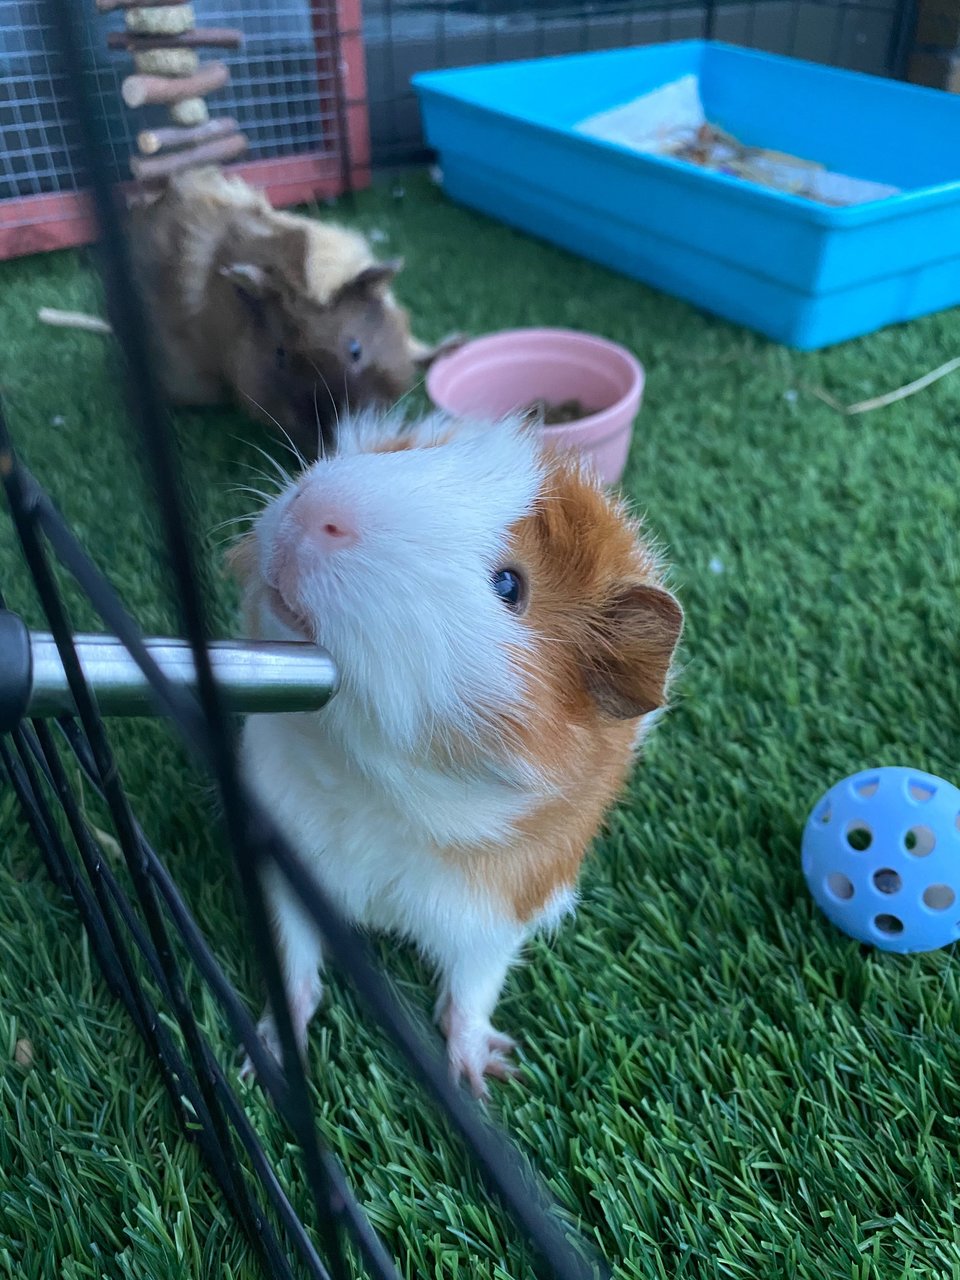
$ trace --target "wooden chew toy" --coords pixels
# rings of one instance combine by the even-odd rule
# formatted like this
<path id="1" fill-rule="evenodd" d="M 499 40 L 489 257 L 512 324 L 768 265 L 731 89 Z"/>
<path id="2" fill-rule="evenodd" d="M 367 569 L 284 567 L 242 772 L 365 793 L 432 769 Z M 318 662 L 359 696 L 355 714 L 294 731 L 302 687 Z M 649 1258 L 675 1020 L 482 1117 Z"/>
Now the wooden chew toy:
<path id="1" fill-rule="evenodd" d="M 109 33 L 106 47 L 131 54 L 135 71 L 124 79 L 121 90 L 126 107 L 166 106 L 172 125 L 141 130 L 136 137 L 139 154 L 130 158 L 130 170 L 138 183 L 151 184 L 192 167 L 234 161 L 247 149 L 248 141 L 233 118 L 210 119 L 205 97 L 230 83 L 229 69 L 221 60 L 201 64 L 198 50 L 205 48 L 236 49 L 242 45 L 242 32 L 231 28 L 196 29 L 194 8 L 188 0 L 94 0 L 100 13 L 124 11 L 125 31 Z"/>

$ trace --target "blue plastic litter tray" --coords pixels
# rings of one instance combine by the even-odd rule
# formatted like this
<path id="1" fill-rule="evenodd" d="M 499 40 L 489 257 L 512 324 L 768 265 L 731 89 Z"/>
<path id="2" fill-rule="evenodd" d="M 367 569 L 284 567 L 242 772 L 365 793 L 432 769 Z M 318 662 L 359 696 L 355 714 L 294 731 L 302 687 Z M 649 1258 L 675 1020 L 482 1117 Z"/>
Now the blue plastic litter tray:
<path id="1" fill-rule="evenodd" d="M 798 349 L 817 349 L 960 303 L 960 96 L 720 44 L 692 41 L 425 73 L 414 77 L 428 141 L 439 153 L 445 191 L 455 200 Z M 706 117 L 746 144 L 767 147 L 823 163 L 831 170 L 901 188 L 897 195 L 846 208 L 834 207 L 576 133 L 575 124 L 692 73 L 698 76 Z"/>

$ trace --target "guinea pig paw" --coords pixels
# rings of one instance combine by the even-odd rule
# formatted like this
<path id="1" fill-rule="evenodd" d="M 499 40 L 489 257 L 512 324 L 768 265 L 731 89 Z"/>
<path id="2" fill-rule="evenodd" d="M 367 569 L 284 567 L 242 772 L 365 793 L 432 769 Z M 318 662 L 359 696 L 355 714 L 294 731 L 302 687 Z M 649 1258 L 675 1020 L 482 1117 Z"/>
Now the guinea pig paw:
<path id="1" fill-rule="evenodd" d="M 437 360 L 456 351 L 468 341 L 469 335 L 457 332 L 448 336 L 432 346 L 414 341 L 411 352 L 417 365 L 423 369 L 427 369 Z"/>
<path id="2" fill-rule="evenodd" d="M 519 1075 L 519 1068 L 508 1057 L 516 1048 L 516 1041 L 497 1031 L 488 1022 L 470 1026 L 458 1025 L 448 1034 L 447 1051 L 451 1074 L 455 1081 L 465 1079 L 474 1097 L 485 1101 L 489 1098 L 486 1076 L 506 1082 Z"/>
<path id="3" fill-rule="evenodd" d="M 490 1028 L 489 1045 L 491 1052 L 510 1055 L 515 1052 L 517 1048 L 517 1042 L 515 1039 Z"/>
<path id="4" fill-rule="evenodd" d="M 434 354 L 434 359 L 451 354 L 456 351 L 466 344 L 469 339 L 469 335 L 461 332 L 456 332 L 445 337 L 437 344 Z"/>
<path id="5" fill-rule="evenodd" d="M 263 1046 L 278 1064 L 282 1066 L 282 1051 L 275 1023 L 272 1017 L 267 1014 L 257 1025 L 257 1034 Z M 257 1079 L 256 1067 L 248 1053 L 245 1057 L 239 1073 L 240 1080 L 245 1083 L 251 1083 Z"/>

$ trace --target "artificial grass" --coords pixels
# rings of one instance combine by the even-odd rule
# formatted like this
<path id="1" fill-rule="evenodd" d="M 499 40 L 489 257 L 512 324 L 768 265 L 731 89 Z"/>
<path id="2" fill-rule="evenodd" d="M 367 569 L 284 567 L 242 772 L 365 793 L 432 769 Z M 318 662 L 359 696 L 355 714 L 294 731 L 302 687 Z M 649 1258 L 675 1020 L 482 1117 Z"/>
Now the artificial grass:
<path id="1" fill-rule="evenodd" d="M 880 1280 L 960 1278 L 957 1175 L 960 1114 L 957 966 L 952 952 L 898 958 L 864 950 L 832 929 L 809 900 L 799 868 L 799 833 L 813 801 L 836 779 L 870 764 L 906 763 L 950 777 L 956 768 L 960 693 L 956 647 L 960 459 L 954 446 L 960 381 L 947 379 L 915 398 L 862 417 L 842 417 L 811 393 L 818 386 L 847 403 L 907 381 L 958 351 L 960 314 L 939 315 L 816 355 L 789 352 L 600 269 L 456 208 L 419 176 L 400 198 L 381 188 L 341 211 L 408 260 L 398 288 L 425 337 L 525 324 L 565 324 L 607 335 L 635 349 L 648 368 L 648 387 L 624 484 L 668 548 L 689 622 L 677 699 L 586 868 L 582 909 L 554 943 L 539 942 L 509 981 L 497 1021 L 525 1041 L 523 1082 L 495 1088 L 493 1111 L 621 1277 Z M 0 1276 L 253 1278 L 255 1261 L 192 1150 L 180 1137 L 151 1064 L 97 975 L 77 919 L 46 881 L 8 791 L 0 793 Z M 37 325 L 38 305 L 97 306 L 94 278 L 82 255 L 62 254 L 0 266 L 0 375 L 22 453 L 148 631 L 173 626 L 167 579 L 156 557 L 156 521 L 131 452 L 106 341 Z M 524 1277 L 530 1270 L 514 1230 L 482 1193 L 457 1144 L 417 1096 L 396 1059 L 336 974 L 310 1043 L 317 1118 L 407 1277 Z M 261 1001 L 207 787 L 162 724 L 117 724 L 113 736 L 135 808 L 253 1010 Z M 247 509 L 259 429 L 228 413 L 178 418 L 194 508 L 204 530 Z M 299 1208 L 308 1213 L 296 1154 L 255 1088 L 243 1097 Z M 6 523 L 0 525 L 1 587 L 32 624 L 40 617 Z M 429 1008 L 427 977 L 406 949 L 384 942 L 379 952 L 414 1006 Z M 230 635 L 235 599 L 216 567 L 216 536 L 206 542 L 218 625 Z M 233 1049 L 217 1010 L 198 997 L 205 1030 L 226 1059 Z M 29 1069 L 14 1061 L 18 1039 L 33 1046 Z"/>

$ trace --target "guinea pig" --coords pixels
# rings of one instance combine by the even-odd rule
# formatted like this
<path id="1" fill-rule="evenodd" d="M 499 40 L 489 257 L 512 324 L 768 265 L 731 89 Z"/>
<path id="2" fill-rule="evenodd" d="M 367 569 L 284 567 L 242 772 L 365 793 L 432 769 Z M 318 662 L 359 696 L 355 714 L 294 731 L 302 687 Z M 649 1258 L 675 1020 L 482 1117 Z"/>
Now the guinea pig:
<path id="1" fill-rule="evenodd" d="M 251 715 L 243 724 L 241 767 L 249 786 L 345 916 L 355 923 L 411 940 L 438 971 L 436 1018 L 446 1040 L 450 1071 L 484 1097 L 487 1078 L 510 1075 L 513 1039 L 495 1029 L 491 1018 L 508 970 L 535 931 L 554 926 L 575 907 L 580 866 L 648 728 L 666 703 L 684 614 L 665 584 L 660 560 L 623 504 L 608 494 L 577 457 L 548 449 L 535 429 L 517 417 L 487 425 L 433 416 L 405 430 L 397 419 L 363 415 L 342 425 L 338 455 L 311 465 L 269 502 L 229 556 L 244 587 L 245 627 L 254 638 L 309 641 L 327 649 L 340 669 L 340 690 L 319 713 Z M 321 997 L 321 941 L 284 881 L 265 878 L 299 1046 Z M 259 1027 L 266 1046 L 280 1054 L 269 1008 Z"/>
<path id="2" fill-rule="evenodd" d="M 130 241 L 134 264 L 155 333 L 159 366 L 166 392 L 176 405 L 216 405 L 232 398 L 257 417 L 285 432 L 304 459 L 312 460 L 335 444 L 336 424 L 344 412 L 373 405 L 392 405 L 414 382 L 417 372 L 458 341 L 454 338 L 431 348 L 411 336 L 408 314 L 394 298 L 390 285 L 403 263 L 376 261 L 367 240 L 355 231 L 272 208 L 264 193 L 212 166 L 174 175 L 156 200 L 135 205 L 130 211 Z"/>

